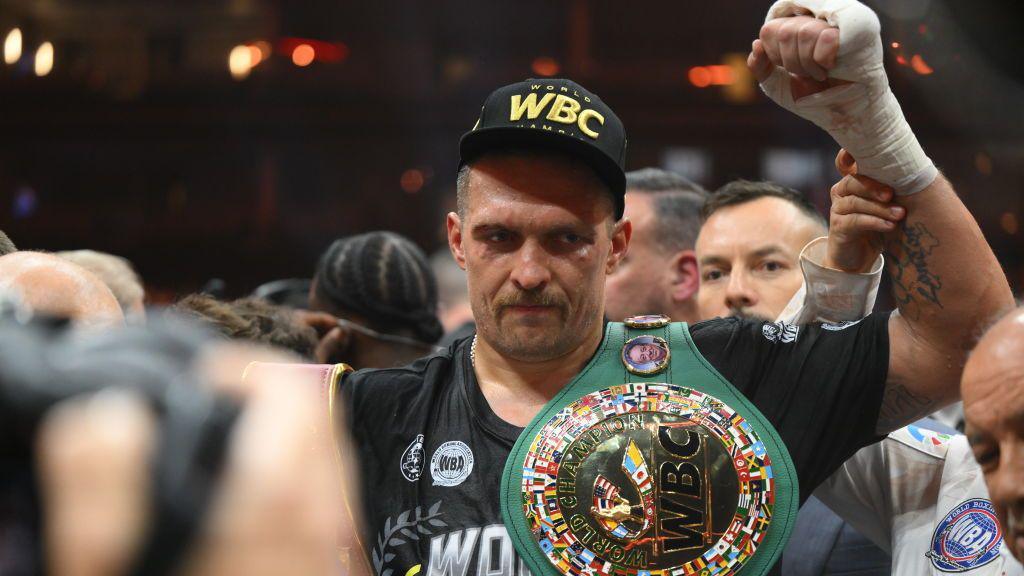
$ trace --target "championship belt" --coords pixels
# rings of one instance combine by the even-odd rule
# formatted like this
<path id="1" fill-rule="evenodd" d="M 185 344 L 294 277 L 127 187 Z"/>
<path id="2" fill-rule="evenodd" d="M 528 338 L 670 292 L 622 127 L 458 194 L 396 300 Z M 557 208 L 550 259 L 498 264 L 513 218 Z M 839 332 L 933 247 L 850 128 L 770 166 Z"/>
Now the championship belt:
<path id="1" fill-rule="evenodd" d="M 796 470 L 785 446 L 770 422 L 699 354 L 684 323 L 670 323 L 664 315 L 628 318 L 625 324 L 609 323 L 600 349 L 580 374 L 545 406 L 519 437 L 503 470 L 501 493 L 502 516 L 516 549 L 534 576 L 603 576 L 760 575 L 768 572 L 780 555 L 794 524 L 800 499 Z"/>

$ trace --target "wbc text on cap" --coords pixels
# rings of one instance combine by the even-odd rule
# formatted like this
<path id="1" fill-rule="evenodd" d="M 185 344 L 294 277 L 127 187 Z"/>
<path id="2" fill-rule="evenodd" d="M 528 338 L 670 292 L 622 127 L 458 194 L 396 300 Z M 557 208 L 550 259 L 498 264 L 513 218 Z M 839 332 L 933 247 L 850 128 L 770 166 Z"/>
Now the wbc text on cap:
<path id="1" fill-rule="evenodd" d="M 543 87 L 539 84 L 533 84 L 529 87 L 533 90 L 524 97 L 521 93 L 511 95 L 510 122 L 520 122 L 525 115 L 525 120 L 536 121 L 546 108 L 548 112 L 544 116 L 544 120 L 569 126 L 576 125 L 581 133 L 595 140 L 601 135 L 587 124 L 592 120 L 601 126 L 605 121 L 603 114 L 591 108 L 584 108 L 579 99 L 587 103 L 592 102 L 589 96 L 581 95 L 573 89 L 572 96 L 562 93 L 555 94 L 555 86 L 549 85 L 543 88 L 548 91 L 538 99 L 538 91 Z M 554 126 L 541 122 L 539 129 L 554 130 Z M 568 86 L 561 86 L 557 89 L 561 92 L 569 92 Z M 537 128 L 537 124 L 530 124 L 529 128 Z M 558 128 L 559 132 L 565 134 L 564 129 Z M 525 123 L 519 125 L 525 127 Z"/>
<path id="2" fill-rule="evenodd" d="M 470 162 L 476 157 L 491 150 L 514 147 L 532 149 L 553 149 L 578 159 L 587 164 L 607 186 L 614 200 L 616 217 L 620 218 L 624 209 L 626 136 L 622 123 L 613 111 L 597 96 L 571 80 L 561 79 L 530 79 L 497 89 L 486 100 L 476 123 L 471 131 L 463 135 L 460 145 L 461 165 Z"/>

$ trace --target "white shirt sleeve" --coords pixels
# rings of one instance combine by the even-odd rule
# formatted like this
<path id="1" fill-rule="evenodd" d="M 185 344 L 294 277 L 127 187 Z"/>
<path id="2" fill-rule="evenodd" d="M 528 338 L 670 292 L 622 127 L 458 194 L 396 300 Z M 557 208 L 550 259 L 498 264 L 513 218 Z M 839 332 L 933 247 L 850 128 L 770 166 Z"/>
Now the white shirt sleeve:
<path id="1" fill-rule="evenodd" d="M 1023 575 L 1024 569 L 1010 554 L 1003 540 L 1003 533 L 995 518 L 980 468 L 974 460 L 965 437 L 961 435 L 949 436 L 911 425 L 893 432 L 883 441 L 860 450 L 815 491 L 815 495 L 868 539 L 891 554 L 893 575 L 939 575 L 965 571 L 971 575 Z"/>
<path id="2" fill-rule="evenodd" d="M 777 320 L 792 324 L 805 324 L 815 322 L 851 322 L 861 319 L 870 313 L 875 303 L 884 265 L 884 258 L 880 254 L 868 273 L 851 273 L 825 267 L 824 263 L 827 247 L 827 236 L 810 241 L 802 250 L 799 259 L 804 279 L 803 285 L 793 297 Z"/>

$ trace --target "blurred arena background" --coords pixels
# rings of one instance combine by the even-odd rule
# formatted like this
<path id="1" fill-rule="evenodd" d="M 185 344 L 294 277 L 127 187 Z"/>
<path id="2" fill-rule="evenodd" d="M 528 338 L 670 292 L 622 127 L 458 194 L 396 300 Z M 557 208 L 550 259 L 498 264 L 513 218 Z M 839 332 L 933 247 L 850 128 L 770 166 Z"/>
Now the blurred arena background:
<path id="1" fill-rule="evenodd" d="M 0 225 L 22 248 L 56 250 L 86 247 L 122 255 L 136 264 L 155 303 L 166 302 L 222 278 L 225 296 L 239 296 L 270 279 L 308 276 L 319 253 L 337 236 L 381 229 L 400 231 L 431 252 L 444 246 L 443 214 L 453 207 L 458 137 L 475 122 L 479 103 L 496 86 L 527 77 L 567 76 L 600 94 L 622 117 L 630 137 L 628 167 L 663 166 L 714 188 L 735 177 L 771 179 L 808 192 L 826 210 L 836 148 L 825 133 L 782 110 L 761 95 L 745 67 L 745 57 L 768 3 L 745 0 L 624 2 L 573 0 L 488 3 L 465 0 L 354 2 L 247 0 L 166 1 L 2 0 L 0 8 L 4 63 L 0 70 Z M 1016 294 L 1024 288 L 1024 87 L 1021 3 L 953 0 L 868 1 L 882 19 L 888 72 L 894 89 L 927 152 L 955 184 L 1005 267 Z"/>

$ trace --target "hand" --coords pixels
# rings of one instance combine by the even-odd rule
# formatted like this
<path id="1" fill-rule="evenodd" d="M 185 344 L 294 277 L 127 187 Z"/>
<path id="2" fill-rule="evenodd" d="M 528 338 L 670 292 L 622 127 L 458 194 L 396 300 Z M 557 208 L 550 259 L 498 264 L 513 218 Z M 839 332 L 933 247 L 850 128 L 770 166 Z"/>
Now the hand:
<path id="1" fill-rule="evenodd" d="M 337 318 L 329 313 L 303 310 L 297 310 L 294 315 L 299 323 L 315 328 L 319 337 L 319 342 L 314 352 L 314 359 L 317 363 L 324 364 L 331 363 L 332 359 L 342 357 L 351 343 L 351 335 L 350 331 L 339 326 Z"/>
<path id="2" fill-rule="evenodd" d="M 338 574 L 338 548 L 359 551 L 354 532 L 358 520 L 343 516 L 345 494 L 355 501 L 346 435 L 340 434 L 340 449 L 336 454 L 331 432 L 344 430 L 344 423 L 330 424 L 320 391 L 313 383 L 283 382 L 266 373 L 243 379 L 243 370 L 251 361 L 290 362 L 292 357 L 229 342 L 212 348 L 197 360 L 196 370 L 215 391 L 238 398 L 244 407 L 232 431 L 228 454 L 205 521 L 184 559 L 181 574 L 189 576 L 223 575 Z M 41 423 L 37 447 L 48 565 L 56 575 L 91 576 L 126 573 L 152 519 L 147 505 L 152 491 L 150 461 L 158 445 L 158 422 L 145 401 L 128 392 L 109 389 L 87 398 L 72 398 L 55 407 Z M 368 574 L 362 563 L 352 565 L 350 574 Z"/>
<path id="3" fill-rule="evenodd" d="M 905 217 L 906 209 L 893 203 L 893 189 L 867 177 L 858 175 L 856 162 L 846 150 L 840 150 L 835 165 L 844 178 L 831 188 L 830 226 L 825 266 L 849 272 L 868 272 L 882 250 L 884 234 L 895 230 L 897 223 Z"/>
<path id="4" fill-rule="evenodd" d="M 216 500 L 211 502 L 205 526 L 182 570 L 186 576 L 301 574 L 322 575 L 337 574 L 337 547 L 353 547 L 354 523 L 343 516 L 343 498 L 354 484 L 339 471 L 352 472 L 352 462 L 339 462 L 345 453 L 335 453 L 332 432 L 346 429 L 342 422 L 335 429 L 327 419 L 326 406 L 316 381 L 283 381 L 272 372 L 254 372 L 243 380 L 242 374 L 251 361 L 288 362 L 290 358 L 264 352 L 249 347 L 224 345 L 214 354 L 206 355 L 198 367 L 215 390 L 243 396 L 245 408 L 235 425 Z"/>
<path id="5" fill-rule="evenodd" d="M 47 414 L 40 427 L 37 444 L 37 461 L 44 516 L 44 538 L 48 573 L 72 576 L 96 576 L 125 573 L 141 542 L 150 514 L 147 507 L 150 494 L 150 469 L 147 465 L 157 446 L 157 421 L 144 400 L 130 391 L 108 389 L 87 398 L 75 397 L 62 401 Z"/>
<path id="6" fill-rule="evenodd" d="M 754 41 L 747 63 L 759 83 L 764 83 L 778 67 L 784 70 L 790 75 L 793 100 L 850 82 L 828 77 L 828 71 L 835 67 L 839 48 L 839 31 L 823 20 L 806 16 L 773 19 L 761 28 L 759 39 Z"/>

